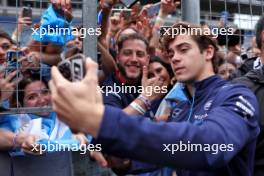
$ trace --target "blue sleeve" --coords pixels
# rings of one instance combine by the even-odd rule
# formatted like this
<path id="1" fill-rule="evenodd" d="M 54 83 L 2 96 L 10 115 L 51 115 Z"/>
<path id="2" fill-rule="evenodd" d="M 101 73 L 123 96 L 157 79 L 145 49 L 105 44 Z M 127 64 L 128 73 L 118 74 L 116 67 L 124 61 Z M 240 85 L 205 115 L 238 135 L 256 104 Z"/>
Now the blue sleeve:
<path id="1" fill-rule="evenodd" d="M 0 118 L 0 129 L 2 129 L 14 132 L 16 131 L 18 125 L 16 124 L 18 123 L 17 120 L 17 116 L 15 115 L 1 115 Z"/>
<path id="2" fill-rule="evenodd" d="M 132 162 L 130 170 L 125 174 L 131 174 L 135 175 L 145 173 L 152 172 L 157 170 L 161 168 L 160 167 L 156 165 L 145 163 L 137 161 L 130 161 Z"/>
<path id="3" fill-rule="evenodd" d="M 122 109 L 125 107 L 123 107 L 121 98 L 118 94 L 110 93 L 104 93 L 103 96 L 103 100 L 105 105 L 113 106 L 118 108 Z"/>
<path id="4" fill-rule="evenodd" d="M 103 151 L 120 157 L 125 157 L 140 161 L 154 164 L 163 165 L 180 168 L 193 169 L 218 168 L 228 163 L 249 143 L 256 140 L 259 130 L 257 121 L 258 115 L 258 106 L 256 98 L 248 89 L 242 88 L 227 91 L 227 95 L 220 96 L 222 103 L 211 110 L 203 124 L 199 126 L 186 122 L 153 122 L 143 118 L 130 116 L 117 108 L 106 106 L 103 119 L 99 133 L 97 142 L 102 144 Z M 182 152 L 177 152 L 174 144 L 178 144 L 182 141 L 183 143 L 202 144 L 202 145 L 209 144 L 233 144 L 232 150 L 226 151 L 219 150 L 215 155 L 212 151 Z M 165 145 L 170 145 L 170 151 L 166 149 Z M 240 99 L 241 95 L 243 100 Z"/>
<path id="5" fill-rule="evenodd" d="M 6 109 L 10 108 L 10 104 L 9 100 L 5 100 L 0 102 L 0 106 L 5 109 Z"/>

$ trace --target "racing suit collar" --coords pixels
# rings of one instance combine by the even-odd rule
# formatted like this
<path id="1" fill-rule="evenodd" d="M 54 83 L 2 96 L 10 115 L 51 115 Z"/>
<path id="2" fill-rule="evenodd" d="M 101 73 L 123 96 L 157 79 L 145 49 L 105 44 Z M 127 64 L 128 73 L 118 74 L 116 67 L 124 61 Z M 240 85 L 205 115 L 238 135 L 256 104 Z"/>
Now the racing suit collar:
<path id="1" fill-rule="evenodd" d="M 221 79 L 220 76 L 216 75 L 212 75 L 214 76 L 211 76 L 201 81 L 197 81 L 193 84 L 193 88 L 194 87 L 196 91 L 202 90 L 207 88 L 217 80 Z"/>

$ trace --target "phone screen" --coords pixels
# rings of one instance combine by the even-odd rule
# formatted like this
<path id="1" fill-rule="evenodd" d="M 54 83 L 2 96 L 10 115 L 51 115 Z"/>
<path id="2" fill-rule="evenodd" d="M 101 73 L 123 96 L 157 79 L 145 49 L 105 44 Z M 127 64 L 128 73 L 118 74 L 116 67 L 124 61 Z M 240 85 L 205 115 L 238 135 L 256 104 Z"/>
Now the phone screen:
<path id="1" fill-rule="evenodd" d="M 83 63 L 82 59 L 78 60 L 73 60 L 73 81 L 78 81 L 82 80 L 84 75 L 83 72 Z"/>
<path id="2" fill-rule="evenodd" d="M 7 62 L 16 61 L 20 60 L 18 59 L 21 58 L 23 56 L 23 52 L 21 51 L 8 51 L 6 54 Z"/>
<path id="3" fill-rule="evenodd" d="M 23 9 L 22 13 L 23 17 L 28 17 L 32 18 L 32 9 L 29 7 L 23 7 Z"/>
<path id="4" fill-rule="evenodd" d="M 138 0 L 121 0 L 122 3 L 128 8 L 132 7 L 137 1 L 140 1 Z"/>
<path id="5" fill-rule="evenodd" d="M 85 67 L 84 56 L 80 54 L 78 54 L 76 55 L 71 58 L 72 68 L 72 80 L 73 82 L 80 81 L 82 80 L 85 74 Z"/>
<path id="6" fill-rule="evenodd" d="M 10 61 L 12 62 L 8 62 L 7 67 L 5 73 L 6 77 L 7 76 L 13 72 L 17 70 L 20 70 L 21 66 L 20 63 L 19 63 L 15 61 Z"/>
<path id="7" fill-rule="evenodd" d="M 22 75 L 20 71 L 21 67 L 21 65 L 18 61 L 23 55 L 24 54 L 20 51 L 16 52 L 17 51 L 10 51 L 8 52 L 7 53 L 7 66 L 5 72 L 5 77 L 6 77 L 13 72 L 17 70 L 17 74 L 16 75 L 11 81 L 11 82 L 22 78 Z"/>
<path id="8" fill-rule="evenodd" d="M 16 52 L 13 52 L 9 53 L 10 58 L 6 59 L 8 60 L 7 62 L 7 66 L 5 70 L 5 77 L 6 77 L 15 71 L 17 71 L 17 73 L 13 78 L 11 81 L 11 82 L 22 79 L 22 75 L 20 71 L 21 67 L 21 65 L 18 61 L 19 57 L 18 55 L 20 55 Z"/>
<path id="9" fill-rule="evenodd" d="M 66 79 L 73 82 L 82 80 L 85 74 L 85 65 L 84 67 L 85 61 L 84 62 L 85 57 L 81 54 L 77 54 L 73 56 L 62 61 L 58 64 L 58 68 L 59 70 Z"/>

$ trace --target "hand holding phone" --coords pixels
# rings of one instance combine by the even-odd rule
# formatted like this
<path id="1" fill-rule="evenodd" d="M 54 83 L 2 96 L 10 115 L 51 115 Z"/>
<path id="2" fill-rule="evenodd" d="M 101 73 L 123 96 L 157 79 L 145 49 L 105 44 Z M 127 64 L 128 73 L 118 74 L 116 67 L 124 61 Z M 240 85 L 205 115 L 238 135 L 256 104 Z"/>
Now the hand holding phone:
<path id="1" fill-rule="evenodd" d="M 23 52 L 21 51 L 8 51 L 6 55 L 7 57 L 7 66 L 5 70 L 5 78 L 7 77 L 14 72 L 17 71 L 16 74 L 16 75 L 11 81 L 11 82 L 18 81 L 22 79 L 22 75 L 20 69 L 21 71 L 21 64 L 17 61 L 23 56 Z"/>
<path id="2" fill-rule="evenodd" d="M 86 72 L 85 67 L 85 56 L 82 54 L 77 54 L 73 56 L 62 61 L 58 64 L 58 68 L 61 73 L 64 77 L 70 81 L 74 82 L 82 80 Z"/>
<path id="3" fill-rule="evenodd" d="M 22 12 L 22 17 L 28 17 L 32 19 L 32 11 L 31 7 L 23 7 Z"/>

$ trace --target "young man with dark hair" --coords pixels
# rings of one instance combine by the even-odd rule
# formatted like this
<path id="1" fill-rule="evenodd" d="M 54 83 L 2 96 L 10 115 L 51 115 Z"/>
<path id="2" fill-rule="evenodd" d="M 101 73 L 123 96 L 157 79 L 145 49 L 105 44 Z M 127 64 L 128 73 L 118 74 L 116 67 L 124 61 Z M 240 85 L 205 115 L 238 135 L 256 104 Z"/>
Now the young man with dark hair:
<path id="1" fill-rule="evenodd" d="M 168 166 L 176 169 L 178 175 L 209 175 L 213 176 L 218 175 L 252 175 L 253 171 L 253 164 L 256 140 L 259 130 L 257 121 L 259 109 L 256 98 L 250 90 L 241 85 L 231 85 L 214 74 L 213 63 L 216 50 L 216 46 L 214 40 L 203 31 L 202 33 L 193 35 L 192 33 L 171 36 L 172 32 L 164 37 L 163 43 L 169 54 L 171 64 L 177 80 L 185 84 L 184 91 L 189 100 L 185 102 L 179 102 L 176 107 L 171 109 L 171 114 L 167 123 L 162 122 L 156 123 L 140 117 L 136 118 L 123 112 L 119 109 L 112 107 L 103 105 L 101 95 L 96 92 L 96 65 L 91 60 L 87 59 L 87 67 L 88 71 L 86 76 L 82 82 L 75 83 L 71 83 L 64 79 L 55 67 L 52 71 L 53 79 L 50 83 L 52 93 L 54 110 L 58 113 L 61 119 L 74 129 L 78 129 L 91 134 L 97 138 L 97 142 L 102 144 L 103 152 L 121 157 L 125 157 L 163 166 Z M 192 25 L 187 26 L 177 24 L 170 29 L 173 30 L 181 28 L 192 28 Z M 93 96 L 84 95 L 86 91 L 93 92 Z"/>
<path id="2" fill-rule="evenodd" d="M 263 67 L 264 59 L 264 44 L 263 46 L 264 40 L 264 16 L 262 16 L 259 20 L 256 26 L 256 36 L 257 44 L 261 52 L 261 57 L 259 57 L 253 62 L 250 63 L 254 65 L 252 70 L 252 65 L 249 67 L 241 67 L 243 68 L 247 68 L 251 70 L 246 73 L 246 74 L 231 81 L 234 83 L 240 83 L 245 85 L 253 91 L 256 96 L 258 101 L 259 107 L 263 107 L 264 105 L 264 65 Z M 254 168 L 254 176 L 260 176 L 264 175 L 264 108 L 260 108 L 260 115 L 259 119 L 260 133 L 257 140 L 256 151 L 255 155 Z"/>
<path id="3" fill-rule="evenodd" d="M 149 60 L 148 49 L 148 42 L 144 38 L 144 37 L 138 34 L 132 34 L 125 36 L 120 39 L 117 44 L 118 47 L 118 51 L 116 59 L 118 70 L 107 78 L 102 85 L 103 89 L 104 104 L 113 106 L 118 107 L 122 109 L 127 107 L 138 95 L 136 91 L 136 88 L 141 85 L 141 80 L 143 69 L 143 67 L 148 65 Z M 134 92 L 126 93 L 121 91 L 121 87 L 128 89 L 129 87 L 133 87 Z M 113 90 L 118 88 L 119 90 Z"/>

